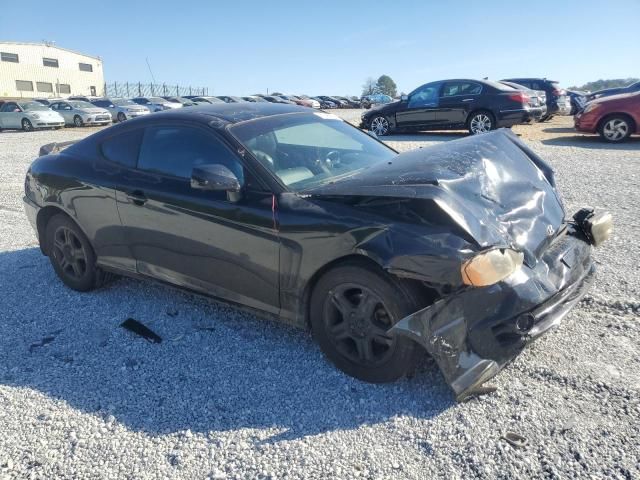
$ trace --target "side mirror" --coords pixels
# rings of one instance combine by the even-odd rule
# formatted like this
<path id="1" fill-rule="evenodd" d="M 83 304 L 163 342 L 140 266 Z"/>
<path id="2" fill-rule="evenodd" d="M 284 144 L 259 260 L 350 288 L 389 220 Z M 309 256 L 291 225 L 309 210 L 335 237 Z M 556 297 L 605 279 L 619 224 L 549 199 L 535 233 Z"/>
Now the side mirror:
<path id="1" fill-rule="evenodd" d="M 401 97 L 401 101 L 405 102 L 408 101 L 408 95 L 402 95 Z"/>
<path id="2" fill-rule="evenodd" d="M 240 192 L 241 186 L 237 177 L 230 169 L 223 165 L 219 164 L 208 164 L 199 166 L 193 168 L 191 178 L 191 187 L 195 189 L 213 191 L 225 191 L 231 194 L 236 194 Z"/>

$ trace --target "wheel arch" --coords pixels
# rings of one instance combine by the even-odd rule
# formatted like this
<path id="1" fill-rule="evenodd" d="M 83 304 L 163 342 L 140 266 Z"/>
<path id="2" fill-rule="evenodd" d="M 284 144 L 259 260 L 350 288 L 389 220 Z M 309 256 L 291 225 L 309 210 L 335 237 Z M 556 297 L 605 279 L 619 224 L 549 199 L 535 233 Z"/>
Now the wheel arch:
<path id="1" fill-rule="evenodd" d="M 421 304 L 425 301 L 433 302 L 433 292 L 430 292 L 428 288 L 419 281 L 411 279 L 398 277 L 388 272 L 380 263 L 370 256 L 360 253 L 353 253 L 332 260 L 318 269 L 310 278 L 305 285 L 302 297 L 302 305 L 303 323 L 306 329 L 310 329 L 310 312 L 311 296 L 315 287 L 320 279 L 327 273 L 336 268 L 349 265 L 364 268 L 382 276 L 392 280 L 405 294 L 413 298 L 416 304 Z"/>
<path id="2" fill-rule="evenodd" d="M 614 113 L 609 113 L 605 115 L 598 121 L 596 129 L 597 132 L 600 132 L 605 122 L 613 117 L 623 117 L 629 121 L 633 133 L 634 132 L 638 132 L 638 125 L 635 121 L 633 117 L 627 113 L 623 112 L 612 112 Z"/>
<path id="3" fill-rule="evenodd" d="M 495 113 L 489 109 L 487 108 L 479 107 L 470 111 L 468 115 L 467 116 L 465 123 L 466 127 L 468 128 L 470 127 L 470 123 L 473 116 L 481 112 L 484 112 L 490 115 L 490 117 L 494 125 L 496 125 L 496 121 L 497 122 Z"/>
<path id="4" fill-rule="evenodd" d="M 47 205 L 39 210 L 36 219 L 37 233 L 41 251 L 44 255 L 48 255 L 48 246 L 46 242 L 46 229 L 49 222 L 56 215 L 61 214 L 67 217 L 80 229 L 87 239 L 91 238 L 87 234 L 87 233 L 77 220 L 60 206 L 56 205 Z M 89 243 L 93 249 L 90 239 Z"/>
<path id="5" fill-rule="evenodd" d="M 320 278 L 333 269 L 345 265 L 355 265 L 374 270 L 378 272 L 384 272 L 382 266 L 370 257 L 363 254 L 352 253 L 335 259 L 320 267 L 308 280 L 304 288 L 302 296 L 302 307 L 303 323 L 306 329 L 310 329 L 310 305 L 311 295 Z"/>

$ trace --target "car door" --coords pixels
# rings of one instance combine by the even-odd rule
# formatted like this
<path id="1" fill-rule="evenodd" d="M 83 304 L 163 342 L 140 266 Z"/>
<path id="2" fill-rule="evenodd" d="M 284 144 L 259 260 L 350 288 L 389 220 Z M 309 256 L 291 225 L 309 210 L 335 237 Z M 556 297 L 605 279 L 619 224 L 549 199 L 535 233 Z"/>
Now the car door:
<path id="1" fill-rule="evenodd" d="M 434 126 L 437 122 L 436 114 L 438 107 L 438 98 L 441 82 L 434 82 L 422 86 L 415 90 L 408 96 L 407 100 L 402 101 L 396 112 L 396 124 L 398 128 L 429 128 Z"/>
<path id="2" fill-rule="evenodd" d="M 73 108 L 70 103 L 64 102 L 58 102 L 57 107 L 57 111 L 64 119 L 66 124 L 74 124 L 74 118 L 73 120 L 74 114 Z"/>
<path id="3" fill-rule="evenodd" d="M 464 125 L 469 114 L 479 103 L 480 96 L 482 92 L 482 84 L 464 80 L 466 81 L 449 81 L 445 82 L 441 91 L 439 101 L 439 106 L 437 112 L 437 123 L 442 126 L 451 127 L 453 126 Z"/>
<path id="4" fill-rule="evenodd" d="M 273 215 L 273 197 L 270 192 L 257 188 L 237 155 L 220 136 L 208 128 L 189 123 L 171 122 L 146 127 L 142 140 L 137 167 L 121 177 L 116 194 L 118 209 L 126 234 L 139 273 L 194 290 L 273 313 L 279 313 L 279 242 Z M 205 191 L 191 188 L 190 181 L 193 166 L 216 163 L 226 165 L 245 186 L 241 199 L 229 199 L 226 192 Z"/>
<path id="5" fill-rule="evenodd" d="M 21 128 L 22 109 L 18 105 L 16 102 L 8 102 L 1 106 L 3 107 L 0 110 L 1 120 L 0 127 L 9 129 Z"/>

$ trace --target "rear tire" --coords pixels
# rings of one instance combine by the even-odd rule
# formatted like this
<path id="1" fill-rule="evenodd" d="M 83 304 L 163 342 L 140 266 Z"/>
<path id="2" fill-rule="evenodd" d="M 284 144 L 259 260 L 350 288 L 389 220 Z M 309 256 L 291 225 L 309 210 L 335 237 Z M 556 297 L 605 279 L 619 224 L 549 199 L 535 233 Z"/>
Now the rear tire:
<path id="1" fill-rule="evenodd" d="M 598 132 L 603 140 L 610 143 L 619 143 L 624 141 L 631 135 L 633 128 L 633 124 L 627 116 L 614 114 L 605 118 L 601 123 L 598 129 Z"/>
<path id="2" fill-rule="evenodd" d="M 75 290 L 84 292 L 92 290 L 100 286 L 104 280 L 104 273 L 96 265 L 96 257 L 90 242 L 78 226 L 67 215 L 59 214 L 52 217 L 47 224 L 45 236 L 48 256 L 57 275 L 67 286 Z"/>
<path id="3" fill-rule="evenodd" d="M 496 129 L 496 122 L 494 117 L 492 113 L 488 111 L 484 110 L 479 110 L 471 114 L 468 120 L 467 127 L 470 133 L 474 135 L 485 133 Z"/>
<path id="4" fill-rule="evenodd" d="M 377 272 L 372 268 L 351 264 L 346 264 L 329 271 L 320 278 L 312 293 L 310 305 L 310 318 L 313 335 L 323 352 L 335 366 L 347 374 L 364 381 L 374 383 L 390 382 L 405 376 L 413 370 L 420 351 L 413 341 L 403 336 L 386 334 L 387 330 L 405 316 L 418 310 L 418 302 L 413 299 L 411 294 L 382 272 Z"/>

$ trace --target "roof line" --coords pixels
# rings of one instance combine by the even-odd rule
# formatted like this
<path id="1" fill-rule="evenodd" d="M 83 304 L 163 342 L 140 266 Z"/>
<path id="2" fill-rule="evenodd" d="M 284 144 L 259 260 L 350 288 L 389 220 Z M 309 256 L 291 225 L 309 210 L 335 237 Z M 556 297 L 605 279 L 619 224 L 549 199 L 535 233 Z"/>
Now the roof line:
<path id="1" fill-rule="evenodd" d="M 94 58 L 94 59 L 102 61 L 102 58 L 99 56 L 90 55 L 86 54 L 80 52 L 55 45 L 42 42 L 24 42 L 8 41 L 4 41 L 0 40 L 0 45 L 4 44 L 11 45 L 20 45 L 39 46 L 53 48 L 60 50 L 62 50 L 82 56 L 87 57 Z"/>

